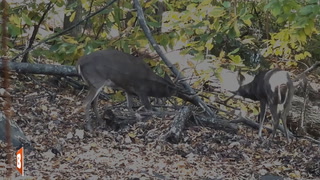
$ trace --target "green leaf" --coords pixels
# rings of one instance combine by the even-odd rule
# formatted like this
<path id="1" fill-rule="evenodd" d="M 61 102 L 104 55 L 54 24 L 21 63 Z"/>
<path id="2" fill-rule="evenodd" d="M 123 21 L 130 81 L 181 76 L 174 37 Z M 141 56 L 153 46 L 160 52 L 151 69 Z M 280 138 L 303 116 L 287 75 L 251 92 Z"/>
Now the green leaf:
<path id="1" fill-rule="evenodd" d="M 92 52 L 93 52 L 94 49 L 92 45 L 91 44 L 87 44 L 89 45 L 85 46 L 85 50 L 84 54 L 88 54 Z"/>
<path id="2" fill-rule="evenodd" d="M 8 25 L 8 32 L 9 32 L 11 36 L 17 36 L 21 34 L 21 29 L 18 27 L 10 23 Z"/>
<path id="3" fill-rule="evenodd" d="M 64 53 L 68 55 L 69 54 L 73 54 L 77 47 L 78 46 L 73 46 L 69 47 L 69 49 Z"/>
<path id="4" fill-rule="evenodd" d="M 311 36 L 314 28 L 314 22 L 313 21 L 309 21 L 307 25 L 305 26 L 304 30 L 305 34 Z"/>
<path id="5" fill-rule="evenodd" d="M 314 12 L 314 5 L 308 5 L 306 6 L 301 8 L 299 12 L 299 14 L 303 15 L 304 16 L 308 15 Z"/>
<path id="6" fill-rule="evenodd" d="M 225 9 L 223 7 L 213 6 L 212 10 L 209 12 L 209 15 L 216 18 L 219 17 L 226 15 L 225 14 Z"/>
<path id="7" fill-rule="evenodd" d="M 238 25 L 238 24 L 236 21 L 234 24 L 234 28 L 233 26 L 236 37 L 239 37 L 240 35 L 240 31 Z"/>
<path id="8" fill-rule="evenodd" d="M 56 52 L 54 51 L 56 51 L 60 48 L 60 44 L 54 44 L 54 45 L 50 47 L 50 51 Z"/>
<path id="9" fill-rule="evenodd" d="M 167 46 L 169 42 L 169 40 L 167 36 L 162 36 L 160 42 L 161 45 L 163 46 Z"/>
<path id="10" fill-rule="evenodd" d="M 320 1 L 318 0 L 307 0 L 306 3 L 309 4 L 316 4 Z"/>
<path id="11" fill-rule="evenodd" d="M 236 53 L 241 49 L 239 48 L 237 48 L 232 51 L 228 53 L 228 56 L 232 55 Z"/>
<path id="12" fill-rule="evenodd" d="M 65 5 L 65 1 L 63 0 L 50 0 L 53 4 L 54 2 L 56 6 L 57 5 L 59 7 L 61 7 Z"/>
<path id="13" fill-rule="evenodd" d="M 32 26 L 33 24 L 30 18 L 24 13 L 22 13 L 22 18 L 27 25 Z"/>
<path id="14" fill-rule="evenodd" d="M 253 16 L 250 14 L 248 14 L 246 15 L 241 18 L 244 23 L 249 26 L 253 25 L 252 24 L 251 20 L 250 20 Z"/>
<path id="15" fill-rule="evenodd" d="M 225 1 L 221 4 L 227 9 L 231 7 L 231 3 L 229 1 Z"/>
<path id="16" fill-rule="evenodd" d="M 157 28 L 161 27 L 161 23 L 159 22 L 147 22 L 147 25 L 153 27 Z"/>
<path id="17" fill-rule="evenodd" d="M 281 6 L 280 5 L 278 6 L 274 6 L 272 10 L 271 11 L 271 12 L 273 16 L 277 16 L 281 14 L 282 10 L 281 11 Z"/>
<path id="18" fill-rule="evenodd" d="M 187 35 L 193 35 L 194 33 L 193 29 L 192 29 L 187 28 L 183 30 L 185 31 Z"/>
<path id="19" fill-rule="evenodd" d="M 237 16 L 240 16 L 242 19 L 243 16 L 247 14 L 247 8 L 242 8 L 240 11 L 239 15 Z"/>

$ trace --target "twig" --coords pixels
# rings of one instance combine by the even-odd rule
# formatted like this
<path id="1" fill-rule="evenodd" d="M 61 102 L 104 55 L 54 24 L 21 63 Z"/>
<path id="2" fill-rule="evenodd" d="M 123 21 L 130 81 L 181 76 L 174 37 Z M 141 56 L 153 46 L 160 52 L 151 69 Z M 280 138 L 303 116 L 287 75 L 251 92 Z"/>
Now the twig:
<path id="1" fill-rule="evenodd" d="M 36 38 L 36 34 L 37 35 L 41 24 L 44 20 L 45 17 L 49 11 L 54 5 L 53 6 L 52 2 L 49 2 L 47 5 L 47 7 L 39 21 L 37 25 L 34 26 L 34 29 L 29 41 L 27 49 L 31 47 L 33 44 Z M 22 61 L 23 62 L 27 62 L 28 58 L 28 53 L 29 52 L 25 53 L 23 58 Z"/>
<path id="2" fill-rule="evenodd" d="M 293 81 L 297 81 L 298 80 L 302 77 L 307 73 L 314 70 L 315 69 L 319 66 L 320 66 L 320 61 L 317 62 L 303 72 L 296 77 Z"/>

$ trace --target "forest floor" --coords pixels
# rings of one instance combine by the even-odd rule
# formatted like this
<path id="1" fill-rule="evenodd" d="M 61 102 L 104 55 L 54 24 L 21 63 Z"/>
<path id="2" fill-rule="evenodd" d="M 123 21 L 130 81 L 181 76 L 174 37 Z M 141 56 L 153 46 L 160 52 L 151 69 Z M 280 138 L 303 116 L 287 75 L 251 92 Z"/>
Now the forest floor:
<path id="1" fill-rule="evenodd" d="M 79 95 L 79 91 L 65 84 L 59 84 L 55 81 L 48 80 L 46 76 L 34 76 L 37 80 L 31 80 L 29 75 L 13 75 L 11 82 L 12 107 L 14 112 L 12 119 L 18 123 L 27 137 L 34 143 L 35 151 L 25 151 L 25 179 L 32 179 L 176 179 L 274 179 L 279 176 L 285 179 L 320 179 L 320 146 L 303 139 L 294 139 L 290 144 L 286 144 L 285 138 L 281 135 L 276 137 L 268 146 L 259 139 L 257 131 L 245 126 L 239 125 L 239 130 L 237 134 L 232 134 L 199 126 L 187 126 L 183 132 L 182 139 L 178 144 L 173 144 L 163 141 L 160 137 L 166 133 L 170 128 L 174 115 L 168 115 L 161 118 L 154 117 L 117 130 L 97 128 L 91 133 L 84 130 L 84 112 L 75 113 L 75 109 L 81 106 L 86 91 Z M 4 151 L 0 151 L 0 162 L 4 162 L 6 158 Z M 100 113 L 107 102 L 100 99 Z M 14 177 L 19 177 L 18 171 L 14 171 Z M 0 177 L 6 172 L 0 170 Z M 263 137 L 268 137 L 265 132 Z"/>

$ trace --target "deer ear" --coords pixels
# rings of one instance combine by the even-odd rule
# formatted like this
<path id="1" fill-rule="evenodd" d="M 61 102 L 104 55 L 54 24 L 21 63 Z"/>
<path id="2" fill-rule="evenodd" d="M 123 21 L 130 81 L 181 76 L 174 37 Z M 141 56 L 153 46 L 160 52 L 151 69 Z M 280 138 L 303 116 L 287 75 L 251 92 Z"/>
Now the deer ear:
<path id="1" fill-rule="evenodd" d="M 239 69 L 238 72 L 237 80 L 238 80 L 240 87 L 245 79 L 244 75 L 241 74 L 241 69 Z"/>

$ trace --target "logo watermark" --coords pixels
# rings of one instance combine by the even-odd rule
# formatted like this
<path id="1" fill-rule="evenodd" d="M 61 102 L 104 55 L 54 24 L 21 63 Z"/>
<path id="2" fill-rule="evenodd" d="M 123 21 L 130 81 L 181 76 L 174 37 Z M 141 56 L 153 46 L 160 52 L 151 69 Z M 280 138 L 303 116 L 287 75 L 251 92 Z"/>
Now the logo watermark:
<path id="1" fill-rule="evenodd" d="M 16 161 L 17 159 L 16 164 L 16 168 L 23 177 L 24 175 L 24 150 L 22 146 L 16 153 Z"/>

